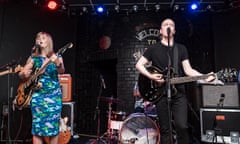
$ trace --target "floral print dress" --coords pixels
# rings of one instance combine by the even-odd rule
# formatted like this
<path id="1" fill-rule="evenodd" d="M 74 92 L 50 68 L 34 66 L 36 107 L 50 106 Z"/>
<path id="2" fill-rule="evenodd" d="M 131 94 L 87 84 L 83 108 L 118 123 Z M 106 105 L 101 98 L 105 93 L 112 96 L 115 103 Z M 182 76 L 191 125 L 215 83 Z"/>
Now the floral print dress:
<path id="1" fill-rule="evenodd" d="M 41 75 L 39 76 L 38 81 L 41 85 L 41 87 L 37 89 L 34 90 L 32 94 L 32 98 L 30 103 L 32 115 L 32 133 L 33 135 L 42 136 L 54 136 L 58 134 L 59 132 L 59 124 L 61 115 L 62 103 L 62 93 L 60 85 L 58 78 L 58 74 L 57 69 L 55 64 L 51 62 L 46 68 L 45 72 Z M 34 65 L 33 68 L 36 69 L 41 67 L 45 59 L 45 57 L 39 56 L 36 57 L 32 56 L 32 60 L 34 61 Z"/>

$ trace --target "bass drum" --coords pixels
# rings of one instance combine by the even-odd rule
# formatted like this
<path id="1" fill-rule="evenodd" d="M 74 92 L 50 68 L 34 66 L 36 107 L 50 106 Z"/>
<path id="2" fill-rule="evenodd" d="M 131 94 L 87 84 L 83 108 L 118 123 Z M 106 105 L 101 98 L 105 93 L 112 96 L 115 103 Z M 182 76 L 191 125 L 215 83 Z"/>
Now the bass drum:
<path id="1" fill-rule="evenodd" d="M 132 144 L 130 143 L 139 144 L 160 144 L 160 133 L 156 123 L 150 118 L 142 113 L 134 113 L 127 117 L 127 118 L 123 123 L 122 127 L 120 131 L 119 139 L 121 144 Z"/>

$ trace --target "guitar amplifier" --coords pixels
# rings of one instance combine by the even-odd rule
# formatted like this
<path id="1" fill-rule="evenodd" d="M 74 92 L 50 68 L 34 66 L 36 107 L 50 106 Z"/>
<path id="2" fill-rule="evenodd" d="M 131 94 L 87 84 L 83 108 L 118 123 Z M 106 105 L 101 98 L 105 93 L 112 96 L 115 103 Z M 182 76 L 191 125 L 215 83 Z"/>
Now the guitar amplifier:
<path id="1" fill-rule="evenodd" d="M 70 74 L 59 74 L 58 76 L 60 83 L 62 91 L 62 101 L 64 102 L 68 102 L 72 100 L 72 79 Z"/>
<path id="2" fill-rule="evenodd" d="M 202 85 L 202 101 L 203 107 L 216 107 L 218 103 L 220 98 L 221 98 L 221 95 L 224 95 L 225 97 L 223 105 L 225 107 L 239 107 L 239 92 L 238 83 L 226 83 L 226 84 L 222 86 L 208 85 Z"/>

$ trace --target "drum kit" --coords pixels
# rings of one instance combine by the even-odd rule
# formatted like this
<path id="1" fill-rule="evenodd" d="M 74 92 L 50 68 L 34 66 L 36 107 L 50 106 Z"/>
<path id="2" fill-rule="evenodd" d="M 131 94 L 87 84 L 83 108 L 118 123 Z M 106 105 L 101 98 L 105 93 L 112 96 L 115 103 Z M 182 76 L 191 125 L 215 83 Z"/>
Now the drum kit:
<path id="1" fill-rule="evenodd" d="M 121 100 L 116 98 L 110 97 L 100 97 L 100 99 L 105 101 L 108 102 L 108 121 L 107 134 L 107 138 L 106 142 L 103 143 L 108 144 L 160 144 L 160 134 L 158 126 L 154 120 L 150 117 L 147 115 L 143 113 L 133 113 L 129 115 L 128 116 L 126 112 L 120 111 L 112 111 L 112 103 L 121 104 L 124 102 Z"/>

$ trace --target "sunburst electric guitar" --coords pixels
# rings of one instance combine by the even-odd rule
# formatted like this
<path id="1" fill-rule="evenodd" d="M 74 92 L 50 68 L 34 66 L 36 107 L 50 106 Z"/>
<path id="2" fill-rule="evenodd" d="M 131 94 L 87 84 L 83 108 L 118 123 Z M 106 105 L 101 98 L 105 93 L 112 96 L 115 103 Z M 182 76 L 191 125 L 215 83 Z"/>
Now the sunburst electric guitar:
<path id="1" fill-rule="evenodd" d="M 31 75 L 29 79 L 20 83 L 18 88 L 17 91 L 17 95 L 15 99 L 17 101 L 15 102 L 18 109 L 21 109 L 29 106 L 30 101 L 32 97 L 31 95 L 32 95 L 33 90 L 38 88 L 39 87 L 39 83 L 38 82 L 39 78 L 42 74 L 47 66 L 52 62 L 50 60 L 45 64 L 32 75 Z M 72 48 L 73 44 L 71 43 L 69 43 L 67 44 L 61 48 L 60 48 L 56 54 L 57 55 L 62 55 L 68 48 Z"/>
<path id="2" fill-rule="evenodd" d="M 151 102 L 156 102 L 164 95 L 166 95 L 166 83 L 162 84 L 160 84 L 154 81 L 149 79 L 143 75 L 141 74 L 139 74 L 138 84 L 140 93 L 143 98 L 144 99 Z M 171 75 L 170 81 L 172 93 L 172 95 L 176 95 L 177 93 L 177 91 L 175 87 L 174 88 L 174 84 L 178 84 L 196 81 L 199 80 L 205 79 L 209 76 L 212 75 L 216 77 L 216 79 L 223 81 L 228 81 L 233 79 L 237 77 L 237 71 L 234 69 L 223 69 L 218 72 L 213 74 L 207 74 L 199 76 L 189 77 L 174 77 L 174 74 Z M 154 66 L 151 66 L 146 68 L 150 73 L 158 73 L 163 74 L 166 79 L 166 77 L 167 71 L 165 70 L 166 71 L 161 70 Z"/>

